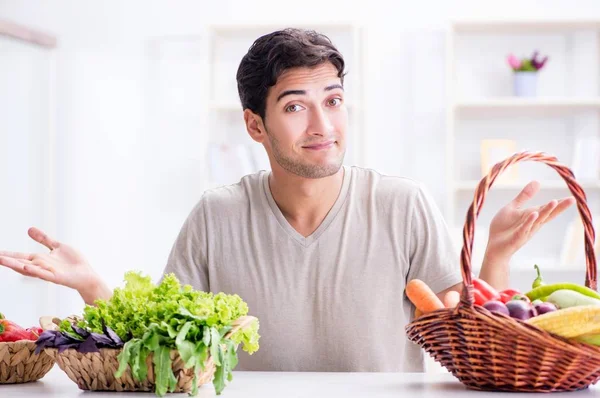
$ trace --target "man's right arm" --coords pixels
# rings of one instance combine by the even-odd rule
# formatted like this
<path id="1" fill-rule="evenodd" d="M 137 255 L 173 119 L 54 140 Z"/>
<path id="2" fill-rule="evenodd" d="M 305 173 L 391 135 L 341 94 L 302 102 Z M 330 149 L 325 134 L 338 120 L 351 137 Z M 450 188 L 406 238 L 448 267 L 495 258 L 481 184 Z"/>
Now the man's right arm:
<path id="1" fill-rule="evenodd" d="M 93 305 L 97 298 L 108 299 L 112 296 L 112 292 L 79 251 L 72 247 L 56 240 L 37 228 L 29 228 L 28 233 L 30 238 L 45 246 L 50 252 L 36 253 L 24 253 L 4 251 L 0 251 L 0 265 L 26 276 L 40 279 L 77 290 L 86 304 Z"/>
<path id="2" fill-rule="evenodd" d="M 109 300 L 112 296 L 112 291 L 95 271 L 81 253 L 73 247 L 52 238 L 38 228 L 31 228 L 27 231 L 30 237 L 50 250 L 49 252 L 31 253 L 23 253 L 8 251 L 0 251 L 0 265 L 23 275 L 40 279 L 74 289 L 78 292 L 86 304 L 94 305 L 95 300 L 100 299 Z M 194 208 L 185 221 L 172 248 L 164 273 L 174 273 L 182 284 L 189 284 L 198 290 L 209 291 L 209 284 L 207 262 L 207 241 L 204 196 Z"/>

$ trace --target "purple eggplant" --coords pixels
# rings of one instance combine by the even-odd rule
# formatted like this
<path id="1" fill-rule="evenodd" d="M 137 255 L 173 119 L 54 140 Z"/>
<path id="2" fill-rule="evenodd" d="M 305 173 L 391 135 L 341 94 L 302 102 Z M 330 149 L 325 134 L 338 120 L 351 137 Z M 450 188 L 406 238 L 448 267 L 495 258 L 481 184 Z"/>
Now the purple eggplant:
<path id="1" fill-rule="evenodd" d="M 483 306 L 483 307 L 492 312 L 497 312 L 502 313 L 508 316 L 510 315 L 507 307 L 505 304 L 498 300 L 491 300 L 486 302 Z"/>
<path id="2" fill-rule="evenodd" d="M 538 314 L 539 315 L 546 314 L 544 313 L 552 312 L 557 310 L 557 308 L 553 303 L 547 302 L 543 302 L 538 304 L 536 302 L 535 307 L 535 308 Z"/>
<path id="3" fill-rule="evenodd" d="M 538 315 L 536 310 L 534 306 L 530 303 L 526 301 L 516 299 L 518 300 L 511 300 L 506 303 L 506 305 L 509 311 L 510 317 L 521 320 L 525 320 L 529 319 Z"/>

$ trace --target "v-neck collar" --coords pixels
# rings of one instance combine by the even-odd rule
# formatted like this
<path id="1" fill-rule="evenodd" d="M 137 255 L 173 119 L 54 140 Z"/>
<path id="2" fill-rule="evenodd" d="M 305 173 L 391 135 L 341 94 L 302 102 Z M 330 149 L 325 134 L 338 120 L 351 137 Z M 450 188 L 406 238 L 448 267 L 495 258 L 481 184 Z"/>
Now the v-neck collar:
<path id="1" fill-rule="evenodd" d="M 271 171 L 262 173 L 262 180 L 263 188 L 267 201 L 272 212 L 281 226 L 289 236 L 305 247 L 309 246 L 316 241 L 319 237 L 328 227 L 335 218 L 345 201 L 349 188 L 351 177 L 351 167 L 343 165 L 344 174 L 341 188 L 338 196 L 333 206 L 327 214 L 323 221 L 311 235 L 305 237 L 293 228 L 293 227 L 287 220 L 277 205 L 272 195 L 269 185 L 269 178 Z"/>

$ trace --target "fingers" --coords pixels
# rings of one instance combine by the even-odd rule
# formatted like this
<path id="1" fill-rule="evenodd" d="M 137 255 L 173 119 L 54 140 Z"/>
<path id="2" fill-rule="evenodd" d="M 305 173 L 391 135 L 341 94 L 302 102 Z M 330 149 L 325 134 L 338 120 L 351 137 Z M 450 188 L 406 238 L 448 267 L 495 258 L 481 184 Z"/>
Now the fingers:
<path id="1" fill-rule="evenodd" d="M 513 199 L 512 203 L 515 207 L 519 208 L 526 202 L 532 198 L 539 191 L 540 185 L 538 181 L 532 181 L 525 186 L 521 192 Z"/>
<path id="2" fill-rule="evenodd" d="M 59 242 L 51 238 L 46 234 L 38 228 L 33 227 L 28 230 L 28 234 L 31 238 L 37 242 L 42 244 L 51 250 L 58 248 L 61 244 Z"/>
<path id="3" fill-rule="evenodd" d="M 24 265 L 22 274 L 27 276 L 34 277 L 47 281 L 51 282 L 55 282 L 55 277 L 53 273 L 47 269 L 42 268 L 38 266 L 32 265 Z"/>
<path id="4" fill-rule="evenodd" d="M 49 281 L 54 281 L 54 268 L 52 265 L 51 259 L 46 255 L 34 255 L 32 260 L 20 259 L 4 256 L 0 256 L 0 265 L 7 267 L 23 275 L 28 276 L 35 277 Z"/>
<path id="5" fill-rule="evenodd" d="M 536 221 L 533 228 L 534 231 L 538 229 L 547 221 L 549 217 L 557 207 L 558 205 L 558 201 L 556 200 L 552 200 L 547 204 L 539 208 L 539 216 Z"/>
<path id="6" fill-rule="evenodd" d="M 34 266 L 38 266 L 38 267 L 49 271 L 54 272 L 54 259 L 51 258 L 50 255 L 44 254 L 37 254 L 39 255 L 35 255 L 30 263 L 30 265 Z"/>
<path id="7" fill-rule="evenodd" d="M 546 222 L 550 221 L 563 212 L 572 205 L 576 203 L 576 202 L 575 198 L 571 197 L 567 197 L 569 198 L 564 198 L 558 201 L 558 205 L 556 207 L 551 213 L 547 219 Z"/>
<path id="8" fill-rule="evenodd" d="M 528 215 L 517 231 L 516 236 L 518 236 L 519 240 L 526 239 L 530 234 L 535 222 L 539 218 L 540 214 L 536 210 Z"/>
<path id="9" fill-rule="evenodd" d="M 535 232 L 544 224 L 550 221 L 563 212 L 570 206 L 575 203 L 575 199 L 573 197 L 569 197 L 558 200 L 553 200 L 545 205 L 535 208 L 534 212 L 535 211 L 539 212 L 539 216 L 535 222 L 531 231 Z"/>
<path id="10" fill-rule="evenodd" d="M 54 268 L 53 266 L 54 260 L 49 254 L 29 254 L 5 251 L 0 251 L 0 264 L 15 271 L 23 274 L 24 267 L 27 266 L 37 267 L 54 273 Z"/>
<path id="11" fill-rule="evenodd" d="M 16 259 L 18 259 L 31 260 L 33 256 L 32 254 L 21 253 L 17 252 L 4 251 L 0 251 L 0 256 L 6 257 L 10 257 Z"/>
<path id="12" fill-rule="evenodd" d="M 24 265 L 26 264 L 23 262 L 28 260 L 21 260 L 11 257 L 0 255 L 0 265 L 1 265 L 8 268 L 13 270 L 19 273 L 23 273 Z"/>

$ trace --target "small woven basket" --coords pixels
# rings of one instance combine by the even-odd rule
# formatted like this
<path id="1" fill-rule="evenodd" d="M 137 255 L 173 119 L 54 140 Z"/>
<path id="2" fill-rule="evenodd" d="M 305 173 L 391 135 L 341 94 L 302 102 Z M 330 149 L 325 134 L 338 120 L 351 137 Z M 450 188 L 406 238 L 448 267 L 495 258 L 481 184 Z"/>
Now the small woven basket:
<path id="1" fill-rule="evenodd" d="M 481 180 L 475 191 L 474 200 L 468 211 L 463 232 L 463 246 L 460 259 L 463 282 L 463 288 L 460 301 L 456 308 L 442 309 L 423 315 L 406 326 L 407 338 L 421 347 L 467 387 L 476 390 L 523 392 L 547 392 L 570 391 L 585 389 L 600 380 L 600 347 L 575 342 L 549 333 L 527 323 L 504 315 L 490 312 L 481 306 L 474 304 L 471 261 L 475 222 L 481 210 L 485 197 L 496 178 L 509 166 L 522 161 L 535 161 L 543 163 L 555 169 L 565 181 L 576 200 L 585 231 L 586 274 L 585 286 L 597 290 L 596 259 L 593 248 L 595 235 L 585 193 L 576 181 L 574 174 L 554 157 L 540 152 L 520 152 L 495 165 L 487 176 Z"/>
<path id="2" fill-rule="evenodd" d="M 9 384 L 24 383 L 36 381 L 42 378 L 48 373 L 55 363 L 54 359 L 46 353 L 42 352 L 35 354 L 36 345 L 34 341 L 28 340 L 23 340 L 15 342 L 0 342 L 0 384 Z"/>
<path id="3" fill-rule="evenodd" d="M 153 354 L 149 355 L 146 360 L 148 375 L 146 380 L 138 380 L 134 378 L 129 365 L 120 377 L 116 378 L 114 375 L 119 367 L 118 355 L 121 353 L 122 349 L 103 348 L 94 353 L 81 353 L 72 348 L 59 353 L 57 348 L 46 348 L 47 353 L 53 358 L 55 358 L 58 365 L 81 390 L 127 392 L 155 392 L 155 377 L 152 360 Z M 172 350 L 170 354 L 173 372 L 177 380 L 177 386 L 174 392 L 180 393 L 184 392 L 189 393 L 192 389 L 194 374 L 192 368 L 184 369 L 184 363 L 176 350 Z M 200 386 L 212 381 L 216 368 L 210 355 L 205 363 L 205 370 L 198 373 L 197 384 Z M 256 317 L 247 316 L 240 318 L 234 322 L 234 326 L 228 335 L 246 327 L 256 320 Z"/>

